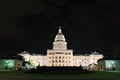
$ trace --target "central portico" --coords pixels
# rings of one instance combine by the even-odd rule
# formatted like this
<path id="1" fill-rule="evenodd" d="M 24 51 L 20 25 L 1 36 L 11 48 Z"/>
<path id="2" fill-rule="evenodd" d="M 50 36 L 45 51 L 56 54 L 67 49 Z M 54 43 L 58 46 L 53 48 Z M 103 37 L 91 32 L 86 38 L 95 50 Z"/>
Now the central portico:
<path id="1" fill-rule="evenodd" d="M 46 66 L 73 66 L 73 50 L 71 50 L 67 49 L 67 43 L 65 38 L 63 34 L 62 33 L 61 27 L 59 27 L 58 33 L 55 37 L 53 44 L 53 49 L 48 49 L 47 52 Z"/>

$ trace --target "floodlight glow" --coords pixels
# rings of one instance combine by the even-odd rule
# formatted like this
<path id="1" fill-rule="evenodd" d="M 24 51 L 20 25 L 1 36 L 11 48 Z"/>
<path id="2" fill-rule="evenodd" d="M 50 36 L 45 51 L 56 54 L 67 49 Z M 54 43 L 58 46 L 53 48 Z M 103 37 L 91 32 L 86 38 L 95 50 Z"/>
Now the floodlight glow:
<path id="1" fill-rule="evenodd" d="M 11 59 L 4 59 L 0 61 L 0 70 L 13 70 L 15 66 L 13 65 L 15 65 L 15 61 Z"/>
<path id="2" fill-rule="evenodd" d="M 114 64 L 113 60 L 111 63 Z"/>

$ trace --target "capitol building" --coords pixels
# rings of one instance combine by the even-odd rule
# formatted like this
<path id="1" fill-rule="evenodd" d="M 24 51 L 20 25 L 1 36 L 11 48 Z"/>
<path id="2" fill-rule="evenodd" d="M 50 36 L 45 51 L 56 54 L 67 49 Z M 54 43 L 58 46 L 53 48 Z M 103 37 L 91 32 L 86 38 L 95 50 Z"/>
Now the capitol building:
<path id="1" fill-rule="evenodd" d="M 53 44 L 53 49 L 48 49 L 47 51 L 47 55 L 34 54 L 30 54 L 30 53 L 25 51 L 18 54 L 22 56 L 23 56 L 23 57 L 25 61 L 29 61 L 31 64 L 31 65 L 35 67 L 39 65 L 40 66 L 54 66 L 52 67 L 59 66 L 65 67 L 69 66 L 70 68 L 70 66 L 79 67 L 79 66 L 86 67 L 90 65 L 91 64 L 97 64 L 97 61 L 102 58 L 103 58 L 103 55 L 98 53 L 99 52 L 94 51 L 96 52 L 91 52 L 91 54 L 87 55 L 89 54 L 83 54 L 75 55 L 73 54 L 73 50 L 71 49 L 67 49 L 67 43 L 65 37 L 62 33 L 61 26 L 58 31 L 58 33 L 55 37 Z"/>

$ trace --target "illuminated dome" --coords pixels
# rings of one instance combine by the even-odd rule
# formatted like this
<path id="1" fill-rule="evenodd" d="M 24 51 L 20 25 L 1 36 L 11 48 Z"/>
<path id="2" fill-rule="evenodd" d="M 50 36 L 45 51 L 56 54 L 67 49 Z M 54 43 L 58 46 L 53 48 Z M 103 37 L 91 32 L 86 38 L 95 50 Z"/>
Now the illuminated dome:
<path id="1" fill-rule="evenodd" d="M 63 34 L 62 33 L 61 27 L 59 27 L 58 33 L 55 38 L 55 42 L 58 41 L 64 41 L 65 43 L 65 38 Z"/>

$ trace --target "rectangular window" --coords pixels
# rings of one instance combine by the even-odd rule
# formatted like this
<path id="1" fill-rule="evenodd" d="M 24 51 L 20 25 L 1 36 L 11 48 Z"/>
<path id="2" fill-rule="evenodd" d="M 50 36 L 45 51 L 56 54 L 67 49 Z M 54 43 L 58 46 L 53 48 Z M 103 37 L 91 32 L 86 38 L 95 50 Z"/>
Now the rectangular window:
<path id="1" fill-rule="evenodd" d="M 61 59 L 61 56 L 59 56 L 59 59 Z"/>
<path id="2" fill-rule="evenodd" d="M 51 58 L 54 59 L 54 57 Z"/>
<path id="3" fill-rule="evenodd" d="M 56 56 L 55 58 L 57 59 L 59 57 Z"/>
<path id="4" fill-rule="evenodd" d="M 58 61 L 61 62 L 61 60 Z"/>
<path id="5" fill-rule="evenodd" d="M 52 63 L 54 63 L 54 60 L 52 60 Z"/>

